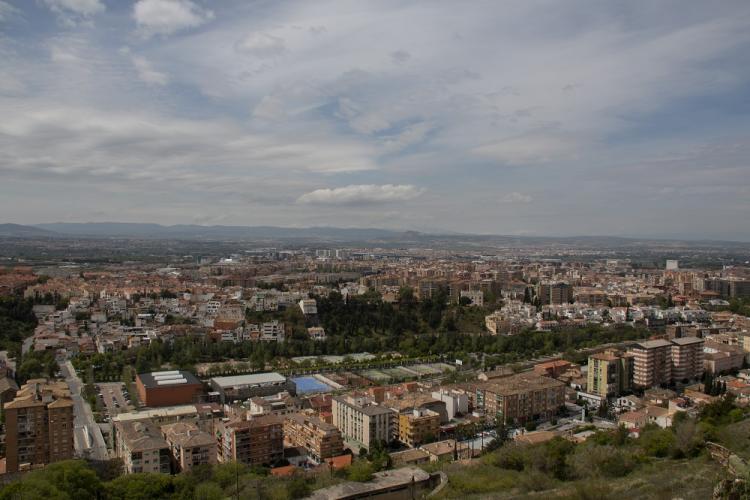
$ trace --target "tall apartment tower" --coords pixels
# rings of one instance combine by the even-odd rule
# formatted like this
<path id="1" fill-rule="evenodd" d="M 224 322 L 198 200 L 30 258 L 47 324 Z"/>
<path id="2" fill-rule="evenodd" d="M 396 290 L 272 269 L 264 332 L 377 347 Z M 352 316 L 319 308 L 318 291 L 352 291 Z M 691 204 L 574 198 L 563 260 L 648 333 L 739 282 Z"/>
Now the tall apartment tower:
<path id="1" fill-rule="evenodd" d="M 68 385 L 62 381 L 49 381 L 45 379 L 31 379 L 19 390 L 15 398 L 4 406 L 6 429 L 6 472 L 16 472 L 74 457 L 74 418 L 73 403 Z"/>
<path id="2" fill-rule="evenodd" d="M 541 304 L 567 304 L 572 300 L 573 294 L 572 286 L 564 282 L 543 282 L 539 284 L 538 291 L 538 296 Z"/>
<path id="3" fill-rule="evenodd" d="M 702 377 L 704 370 L 703 360 L 704 356 L 704 343 L 703 339 L 696 337 L 681 337 L 672 339 L 671 355 L 672 369 L 672 379 L 678 381 L 694 379 L 698 379 Z"/>
<path id="4" fill-rule="evenodd" d="M 671 369 L 671 356 L 672 342 L 665 340 L 651 340 L 638 343 L 629 350 L 634 356 L 633 385 L 647 388 L 671 382 L 672 378 Z"/>
<path id="5" fill-rule="evenodd" d="M 604 397 L 618 396 L 632 387 L 635 357 L 631 354 L 615 350 L 606 350 L 606 351 L 589 356 L 588 363 L 588 380 L 587 388 L 588 392 Z"/>

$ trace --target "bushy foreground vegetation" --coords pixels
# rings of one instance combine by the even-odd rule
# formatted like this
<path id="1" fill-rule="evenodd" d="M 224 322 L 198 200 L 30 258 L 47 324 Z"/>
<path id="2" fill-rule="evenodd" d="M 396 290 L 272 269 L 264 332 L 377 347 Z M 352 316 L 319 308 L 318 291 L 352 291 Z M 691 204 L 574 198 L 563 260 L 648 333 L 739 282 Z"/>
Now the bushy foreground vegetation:
<path id="1" fill-rule="evenodd" d="M 19 480 L 0 488 L 0 500 L 82 500 L 95 499 L 118 500 L 211 500 L 229 498 L 283 500 L 297 499 L 306 496 L 312 491 L 344 480 L 345 473 L 324 473 L 314 476 L 297 475 L 281 478 L 270 476 L 267 469 L 251 468 L 233 463 L 210 466 L 199 466 L 192 471 L 173 476 L 154 473 L 144 473 L 125 475 L 113 474 L 112 467 L 95 467 L 81 460 L 73 460 L 52 464 L 43 469 L 26 474 Z"/>
<path id="2" fill-rule="evenodd" d="M 584 443 L 577 444 L 559 437 L 539 445 L 526 445 L 510 442 L 470 464 L 458 463 L 445 466 L 450 485 L 441 493 L 440 498 L 595 498 L 710 498 L 713 488 L 720 479 L 727 477 L 727 473 L 707 455 L 705 447 L 707 441 L 714 441 L 732 448 L 748 441 L 750 426 L 746 411 L 734 405 L 732 397 L 707 405 L 697 419 L 680 414 L 671 430 L 650 425 L 643 429 L 639 438 L 631 439 L 624 428 L 596 433 Z"/>

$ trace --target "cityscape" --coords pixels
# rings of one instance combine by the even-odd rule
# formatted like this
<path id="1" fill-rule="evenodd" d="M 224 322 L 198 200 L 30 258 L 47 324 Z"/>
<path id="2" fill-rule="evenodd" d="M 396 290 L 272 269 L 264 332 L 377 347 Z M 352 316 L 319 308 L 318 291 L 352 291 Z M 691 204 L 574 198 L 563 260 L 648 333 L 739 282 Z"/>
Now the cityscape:
<path id="1" fill-rule="evenodd" d="M 750 53 L 750 4 L 740 1 L 592 2 L 516 1 L 290 0 L 0 0 L 0 400 L 0 500 L 145 500 L 686 499 L 737 500 L 750 498 Z"/>

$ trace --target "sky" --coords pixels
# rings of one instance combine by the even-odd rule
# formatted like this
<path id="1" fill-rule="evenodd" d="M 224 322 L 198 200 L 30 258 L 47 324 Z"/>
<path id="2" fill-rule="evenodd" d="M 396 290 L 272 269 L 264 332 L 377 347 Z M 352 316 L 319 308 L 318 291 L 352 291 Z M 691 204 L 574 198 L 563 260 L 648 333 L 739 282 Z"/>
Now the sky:
<path id="1" fill-rule="evenodd" d="M 449 1 L 342 0 L 0 0 L 0 222 L 20 223 L 110 221 L 174 224 L 375 227 L 424 231 L 522 235 L 610 235 L 647 237 L 750 240 L 750 2 L 689 0 Z"/>

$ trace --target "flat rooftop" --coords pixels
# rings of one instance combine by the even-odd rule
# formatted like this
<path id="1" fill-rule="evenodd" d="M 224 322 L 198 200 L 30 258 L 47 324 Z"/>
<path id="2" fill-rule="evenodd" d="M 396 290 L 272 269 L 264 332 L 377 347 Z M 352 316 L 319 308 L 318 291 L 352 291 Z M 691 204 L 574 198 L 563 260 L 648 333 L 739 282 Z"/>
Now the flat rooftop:
<path id="1" fill-rule="evenodd" d="M 211 382 L 222 388 L 226 388 L 244 386 L 257 386 L 273 384 L 281 384 L 285 383 L 287 379 L 279 373 L 273 372 L 269 372 L 267 373 L 263 373 L 243 375 L 223 377 L 215 377 L 211 378 Z"/>
<path id="2" fill-rule="evenodd" d="M 138 378 L 147 389 L 176 386 L 181 385 L 203 385 L 191 372 L 175 370 L 169 371 L 153 372 L 138 374 Z"/>
<path id="3" fill-rule="evenodd" d="M 682 337 L 680 338 L 676 338 L 672 339 L 672 343 L 679 345 L 689 345 L 699 343 L 703 343 L 704 341 L 703 339 L 696 337 Z"/>
<path id="4" fill-rule="evenodd" d="M 308 499 L 313 500 L 321 500 L 363 498 L 376 495 L 378 492 L 405 485 L 409 485 L 413 482 L 421 482 L 430 480 L 430 474 L 416 467 L 405 467 L 402 468 L 375 473 L 372 480 L 364 483 L 356 482 L 347 482 L 319 490 L 314 492 Z"/>

